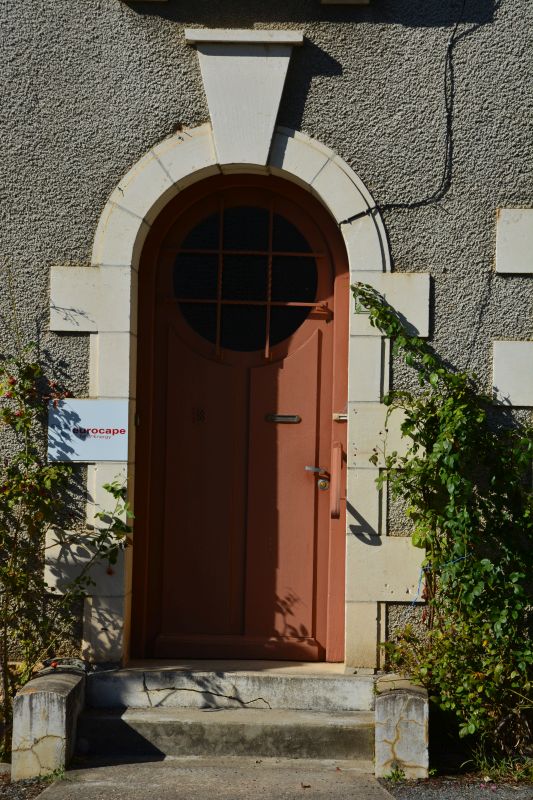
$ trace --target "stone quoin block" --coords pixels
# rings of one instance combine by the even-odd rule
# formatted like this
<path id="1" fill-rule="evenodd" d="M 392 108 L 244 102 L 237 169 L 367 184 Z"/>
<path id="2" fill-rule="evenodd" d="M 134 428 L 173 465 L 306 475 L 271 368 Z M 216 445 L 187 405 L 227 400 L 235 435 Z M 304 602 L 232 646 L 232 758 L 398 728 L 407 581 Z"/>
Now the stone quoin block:
<path id="1" fill-rule="evenodd" d="M 129 267 L 86 267 L 52 266 L 51 271 L 50 300 L 50 330 L 58 332 L 70 332 L 127 331 L 136 332 L 136 297 L 132 297 L 132 290 L 136 296 L 137 276 Z"/>
<path id="2" fill-rule="evenodd" d="M 400 455 L 406 454 L 409 444 L 409 440 L 401 435 L 401 427 L 404 417 L 403 412 L 380 403 L 348 403 L 349 433 L 347 459 L 348 467 L 356 467 L 362 469 L 374 469 L 376 465 L 369 460 L 377 450 L 378 461 L 377 466 L 383 466 L 385 457 L 395 451 Z"/>
<path id="3" fill-rule="evenodd" d="M 56 332 L 96 332 L 98 328 L 98 303 L 100 296 L 100 273 L 98 269 L 91 267 L 58 266 L 53 265 L 50 272 L 50 330 Z"/>
<path id="4" fill-rule="evenodd" d="M 347 534 L 346 597 L 348 602 L 363 602 L 367 600 L 398 602 L 423 602 L 418 594 L 422 564 L 426 551 L 413 547 L 410 537 L 395 537 L 360 534 L 356 533 Z"/>
<path id="5" fill-rule="evenodd" d="M 348 398 L 350 402 L 380 402 L 383 391 L 383 340 L 378 337 L 367 337 L 350 337 L 348 375 Z"/>
<path id="6" fill-rule="evenodd" d="M 347 534 L 364 538 L 378 535 L 382 533 L 385 516 L 385 493 L 377 489 L 376 480 L 379 475 L 379 469 L 375 468 L 369 469 L 351 469 L 347 469 L 347 495 L 346 514 Z"/>
<path id="7" fill-rule="evenodd" d="M 362 271 L 352 276 L 352 279 L 374 287 L 395 310 L 411 335 L 423 337 L 429 336 L 430 288 L 430 276 L 426 273 L 383 273 Z M 382 336 L 381 332 L 369 324 L 367 312 L 353 303 L 350 321 L 350 335 L 367 335 Z"/>
<path id="8" fill-rule="evenodd" d="M 377 602 L 347 602 L 345 621 L 346 626 L 345 643 L 345 665 L 372 670 L 378 668 L 379 616 L 379 607 Z"/>
<path id="9" fill-rule="evenodd" d="M 495 401 L 513 406 L 524 407 L 533 407 L 533 341 L 494 341 L 493 346 L 493 382 Z"/>
<path id="10" fill-rule="evenodd" d="M 529 274 L 533 273 L 533 208 L 516 208 L 512 209 L 500 208 L 497 212 L 496 235 L 496 271 L 500 273 L 514 273 Z"/>

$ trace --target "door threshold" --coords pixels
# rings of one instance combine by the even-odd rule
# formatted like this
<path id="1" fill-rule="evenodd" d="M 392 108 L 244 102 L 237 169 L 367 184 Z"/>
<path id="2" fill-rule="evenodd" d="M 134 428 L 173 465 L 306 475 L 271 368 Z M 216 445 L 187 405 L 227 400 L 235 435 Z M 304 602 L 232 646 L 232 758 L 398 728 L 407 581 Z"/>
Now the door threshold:
<path id="1" fill-rule="evenodd" d="M 125 663 L 124 668 L 134 670 L 177 670 L 187 672 L 269 672 L 275 674 L 308 675 L 342 675 L 354 673 L 354 667 L 348 667 L 343 663 L 321 662 L 273 661 L 263 660 L 195 659 L 131 659 Z"/>

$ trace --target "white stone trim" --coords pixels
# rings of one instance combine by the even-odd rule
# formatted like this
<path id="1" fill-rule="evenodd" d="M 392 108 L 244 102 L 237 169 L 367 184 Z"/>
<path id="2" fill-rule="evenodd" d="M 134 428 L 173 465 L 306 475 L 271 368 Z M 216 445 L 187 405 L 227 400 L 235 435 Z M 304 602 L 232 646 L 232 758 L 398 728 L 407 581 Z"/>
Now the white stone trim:
<path id="1" fill-rule="evenodd" d="M 345 664 L 353 666 L 362 667 L 372 671 L 379 665 L 380 620 L 381 622 L 380 604 L 370 599 L 366 602 L 346 602 L 345 611 L 345 621 L 346 631 L 356 632 L 355 635 L 346 636 L 345 647 Z"/>
<path id="2" fill-rule="evenodd" d="M 517 407 L 533 407 L 533 341 L 493 341 L 493 389 L 496 402 Z"/>
<path id="3" fill-rule="evenodd" d="M 379 402 L 383 395 L 383 341 L 381 337 L 373 336 L 359 336 L 350 342 L 349 353 L 348 376 L 348 395 L 350 399 L 354 398 L 362 402 Z M 365 375 L 365 381 L 361 382 L 360 375 Z"/>
<path id="4" fill-rule="evenodd" d="M 401 425 L 404 420 L 404 414 L 402 410 L 379 403 L 367 402 L 352 402 L 349 398 L 348 407 L 349 430 L 348 435 L 347 462 L 348 468 L 373 471 L 375 467 L 369 459 L 376 453 L 378 467 L 383 467 L 385 463 L 385 457 L 395 451 L 401 456 L 406 454 L 409 441 L 402 437 L 401 430 Z"/>
<path id="5" fill-rule="evenodd" d="M 374 272 L 358 271 L 351 278 L 373 286 L 382 295 L 398 313 L 409 332 L 420 337 L 428 337 L 430 320 L 430 276 L 426 273 L 395 273 L 387 274 Z M 380 331 L 370 325 L 367 313 L 357 309 L 353 306 L 350 321 L 350 335 L 369 336 L 381 336 Z"/>
<path id="6" fill-rule="evenodd" d="M 497 212 L 496 233 L 496 272 L 506 274 L 533 274 L 533 208 L 498 208 Z"/>
<path id="7" fill-rule="evenodd" d="M 381 217 L 375 209 L 374 200 L 356 173 L 329 148 L 302 133 L 278 126 L 273 138 L 268 165 L 270 173 L 293 181 L 313 193 L 341 224 L 340 228 L 347 250 L 352 280 L 360 279 L 354 273 L 364 269 L 369 271 L 386 272 L 390 271 L 390 253 L 385 228 Z M 353 222 L 344 224 L 343 220 L 362 212 L 368 213 Z"/>
<path id="8" fill-rule="evenodd" d="M 302 32 L 278 31 L 206 30 L 186 30 L 186 39 L 196 45 L 203 82 L 209 109 L 217 158 L 221 165 L 262 165 L 266 164 L 292 50 L 292 44 L 303 44 Z"/>
<path id="9" fill-rule="evenodd" d="M 88 566 L 95 554 L 95 549 L 84 534 L 76 531 L 65 531 L 49 530 L 46 535 L 45 580 L 48 586 L 61 593 L 71 585 L 72 581 L 79 577 L 84 570 L 93 583 L 90 587 L 90 594 L 101 597 L 122 597 L 124 590 L 124 561 L 127 550 L 121 550 L 118 555 L 116 563 L 111 566 L 105 560 L 96 562 L 87 570 Z"/>
<path id="10" fill-rule="evenodd" d="M 206 124 L 196 128 L 177 133 L 154 148 L 134 165 L 119 183 L 105 206 L 99 221 L 93 245 L 91 262 L 95 266 L 117 266 L 137 270 L 140 253 L 151 224 L 161 210 L 177 193 L 191 183 L 219 172 L 210 125 Z"/>
<path id="11" fill-rule="evenodd" d="M 370 598 L 386 602 L 422 602 L 418 592 L 420 573 L 425 554 L 423 550 L 413 546 L 409 537 L 351 535 L 347 537 L 347 569 L 353 577 L 347 588 L 346 602 L 365 602 Z"/>
<path id="12" fill-rule="evenodd" d="M 126 637 L 128 632 L 127 621 L 131 604 L 131 592 L 123 596 L 101 597 L 93 595 L 86 598 L 84 606 L 84 638 L 82 648 L 82 656 L 88 660 L 97 661 L 118 662 L 123 659 L 126 649 Z"/>
<path id="13" fill-rule="evenodd" d="M 218 173 L 232 171 L 269 173 L 296 183 L 310 191 L 336 219 L 347 250 L 352 279 L 375 284 L 421 333 L 428 335 L 429 277 L 419 273 L 411 275 L 390 273 L 390 258 L 385 228 L 371 196 L 355 172 L 330 149 L 303 134 L 284 128 L 276 128 L 267 164 L 229 164 L 218 161 L 211 126 L 207 124 L 195 129 L 180 131 L 150 150 L 121 180 L 103 210 L 95 235 L 91 267 L 53 267 L 52 272 L 52 330 L 76 331 L 85 330 L 90 333 L 90 396 L 129 397 L 131 424 L 134 416 L 137 290 L 137 272 L 143 244 L 153 221 L 166 204 L 186 186 Z M 384 420 L 385 408 L 379 401 L 388 388 L 389 368 L 389 343 L 352 312 L 350 316 L 348 459 L 348 501 L 354 513 L 348 513 L 348 536 L 363 519 L 371 537 L 386 533 L 385 499 L 375 486 L 376 469 L 367 461 Z M 108 661 L 119 657 L 126 645 L 131 589 L 130 568 L 126 568 L 122 596 L 99 597 L 96 591 L 86 605 L 85 652 Z M 377 572 L 377 578 L 365 602 L 350 600 L 346 608 L 346 662 L 370 670 L 379 665 L 377 646 L 382 625 L 384 591 Z M 101 502 L 100 485 L 107 479 L 109 470 L 126 469 L 130 491 L 134 481 L 135 426 L 130 424 L 130 464 L 89 466 L 87 519 L 94 523 L 94 512 Z M 347 593 L 352 598 L 355 577 L 348 562 Z M 378 547 L 366 547 L 365 557 L 371 559 Z M 63 309 L 77 309 L 82 312 L 71 317 Z M 351 222 L 343 222 L 357 214 L 363 215 Z M 398 439 L 399 428 L 397 424 L 392 435 Z"/>
<path id="14" fill-rule="evenodd" d="M 98 270 L 85 267 L 68 267 L 55 265 L 51 267 L 50 284 L 50 331 L 75 333 L 86 332 L 97 332 L 99 328 L 98 311 L 98 299 L 100 291 L 100 274 Z"/>
<path id="15" fill-rule="evenodd" d="M 303 32 L 290 30 L 235 29 L 186 28 L 185 33 L 185 41 L 189 44 L 209 43 L 246 44 L 260 44 L 303 45 L 304 39 Z"/>
<path id="16" fill-rule="evenodd" d="M 88 267 L 51 266 L 50 304 L 50 330 L 57 332 L 130 332 L 135 334 L 137 329 L 136 304 L 131 303 L 132 290 L 136 297 L 137 275 L 129 266 L 117 267 L 103 266 L 99 268 Z M 129 302 L 117 304 L 117 299 L 125 297 Z"/>
<path id="17" fill-rule="evenodd" d="M 386 519 L 386 492 L 377 489 L 376 481 L 379 476 L 379 469 L 370 465 L 368 469 L 359 469 L 352 467 L 347 468 L 347 512 L 346 516 L 347 536 L 353 536 L 365 538 L 370 542 L 371 538 L 385 533 L 384 528 L 384 523 Z"/>

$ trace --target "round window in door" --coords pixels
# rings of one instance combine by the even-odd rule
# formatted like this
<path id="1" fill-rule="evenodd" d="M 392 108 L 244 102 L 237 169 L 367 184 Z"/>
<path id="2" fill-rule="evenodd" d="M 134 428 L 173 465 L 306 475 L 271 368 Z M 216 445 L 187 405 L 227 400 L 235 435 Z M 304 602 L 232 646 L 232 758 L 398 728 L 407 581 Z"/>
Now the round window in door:
<path id="1" fill-rule="evenodd" d="M 301 208 L 274 194 L 239 189 L 221 193 L 188 210 L 165 244 L 167 276 L 171 273 L 171 291 L 185 326 L 181 326 L 182 335 L 206 356 L 227 361 L 239 360 L 240 353 L 248 363 L 285 356 L 287 347 L 276 347 L 292 337 L 307 319 L 328 316 L 327 296 L 331 294 L 331 272 L 324 260 L 324 245 Z"/>
<path id="2" fill-rule="evenodd" d="M 333 413 L 346 407 L 348 282 L 347 262 L 337 228 L 323 207 L 305 191 L 274 176 L 219 176 L 207 179 L 181 192 L 155 221 L 142 257 L 139 273 L 139 329 L 137 463 L 142 473 L 136 489 L 136 589 L 134 614 L 143 630 L 135 628 L 134 653 L 157 658 L 256 658 L 314 660 L 343 658 L 343 516 L 331 509 L 342 482 L 343 462 L 333 457 L 346 430 L 333 421 Z"/>
<path id="3" fill-rule="evenodd" d="M 219 348 L 245 352 L 262 351 L 266 353 L 297 330 L 315 305 L 317 286 L 317 267 L 310 245 L 295 225 L 280 214 L 258 206 L 236 206 L 225 208 L 222 203 L 220 210 L 204 219 L 185 236 L 174 265 L 174 291 L 184 318 L 195 331 Z"/>

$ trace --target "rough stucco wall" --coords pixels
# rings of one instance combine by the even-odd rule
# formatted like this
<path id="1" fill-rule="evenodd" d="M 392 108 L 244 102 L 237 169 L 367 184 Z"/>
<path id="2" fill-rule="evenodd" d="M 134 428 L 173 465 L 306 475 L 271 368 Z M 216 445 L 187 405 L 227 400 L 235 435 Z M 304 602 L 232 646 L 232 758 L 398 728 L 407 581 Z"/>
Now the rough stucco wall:
<path id="1" fill-rule="evenodd" d="M 53 264 L 87 264 L 99 214 L 117 181 L 150 147 L 173 132 L 179 124 L 194 126 L 209 118 L 195 51 L 183 42 L 185 25 L 220 27 L 275 27 L 304 29 L 306 46 L 295 49 L 279 114 L 278 122 L 304 131 L 337 151 L 358 173 L 379 203 L 421 199 L 436 190 L 442 174 L 445 132 L 443 78 L 445 48 L 463 0 L 373 0 L 369 8 L 320 6 L 318 0 L 226 0 L 216 5 L 210 0 L 170 0 L 166 3 L 124 3 L 119 0 L 19 0 L 15 3 L 3 0 L 1 26 L 5 45 L 2 75 L 9 94 L 0 107 L 3 153 L 0 163 L 0 182 L 4 211 L 0 234 L 1 258 L 11 269 L 22 327 L 28 338 L 37 338 L 53 364 L 53 369 L 79 397 L 87 393 L 88 337 L 47 334 L 49 267 Z M 438 351 L 457 367 L 475 369 L 488 389 L 492 338 L 530 339 L 533 286 L 530 278 L 494 274 L 495 210 L 498 206 L 531 206 L 533 199 L 533 101 L 529 88 L 532 79 L 533 5 L 529 0 L 466 0 L 461 34 L 454 52 L 455 98 L 452 187 L 442 202 L 413 210 L 385 213 L 395 270 L 430 272 L 433 277 L 433 341 Z M 9 349 L 7 294 L 0 293 L 0 352 Z M 396 386 L 412 382 L 408 372 L 395 363 L 392 376 Z M 403 533 L 400 508 L 391 508 L 391 532 Z M 393 612 L 389 626 L 400 623 L 401 612 Z M 9 446 L 5 436 L 0 453 Z"/>
<path id="2" fill-rule="evenodd" d="M 393 641 L 397 633 L 402 630 L 408 625 L 412 631 L 423 638 L 427 632 L 427 627 L 424 621 L 424 606 L 414 606 L 410 603 L 387 603 L 386 614 L 387 618 L 386 629 L 386 641 Z"/>
<path id="3" fill-rule="evenodd" d="M 302 129 L 334 149 L 354 167 L 379 202 L 418 199 L 434 191 L 440 179 L 444 152 L 443 62 L 446 44 L 461 4 L 458 0 L 374 0 L 369 8 L 320 7 L 317 0 L 237 0 L 214 7 L 211 1 L 124 4 L 118 0 L 87 0 L 73 5 L 69 0 L 20 0 L 16 4 L 3 2 L 2 25 L 6 47 L 3 74 L 9 97 L 1 108 L 4 156 L 0 168 L 8 216 L 2 223 L 2 257 L 12 265 L 24 327 L 33 333 L 36 327 L 56 360 L 62 358 L 76 391 L 86 389 L 87 338 L 45 336 L 49 266 L 53 263 L 87 263 L 98 216 L 115 183 L 149 147 L 171 133 L 179 123 L 194 126 L 208 117 L 195 51 L 183 43 L 183 25 L 303 28 L 307 45 L 295 50 L 278 122 Z M 533 7 L 529 0 L 466 0 L 462 36 L 455 50 L 454 182 L 442 203 L 410 211 L 390 211 L 385 215 L 396 269 L 430 271 L 434 278 L 434 341 L 440 352 L 459 366 L 475 367 L 488 381 L 491 338 L 527 338 L 531 332 L 530 278 L 493 275 L 495 207 L 532 203 L 532 99 L 530 93 Z M 399 368 L 394 377 L 404 382 Z"/>

